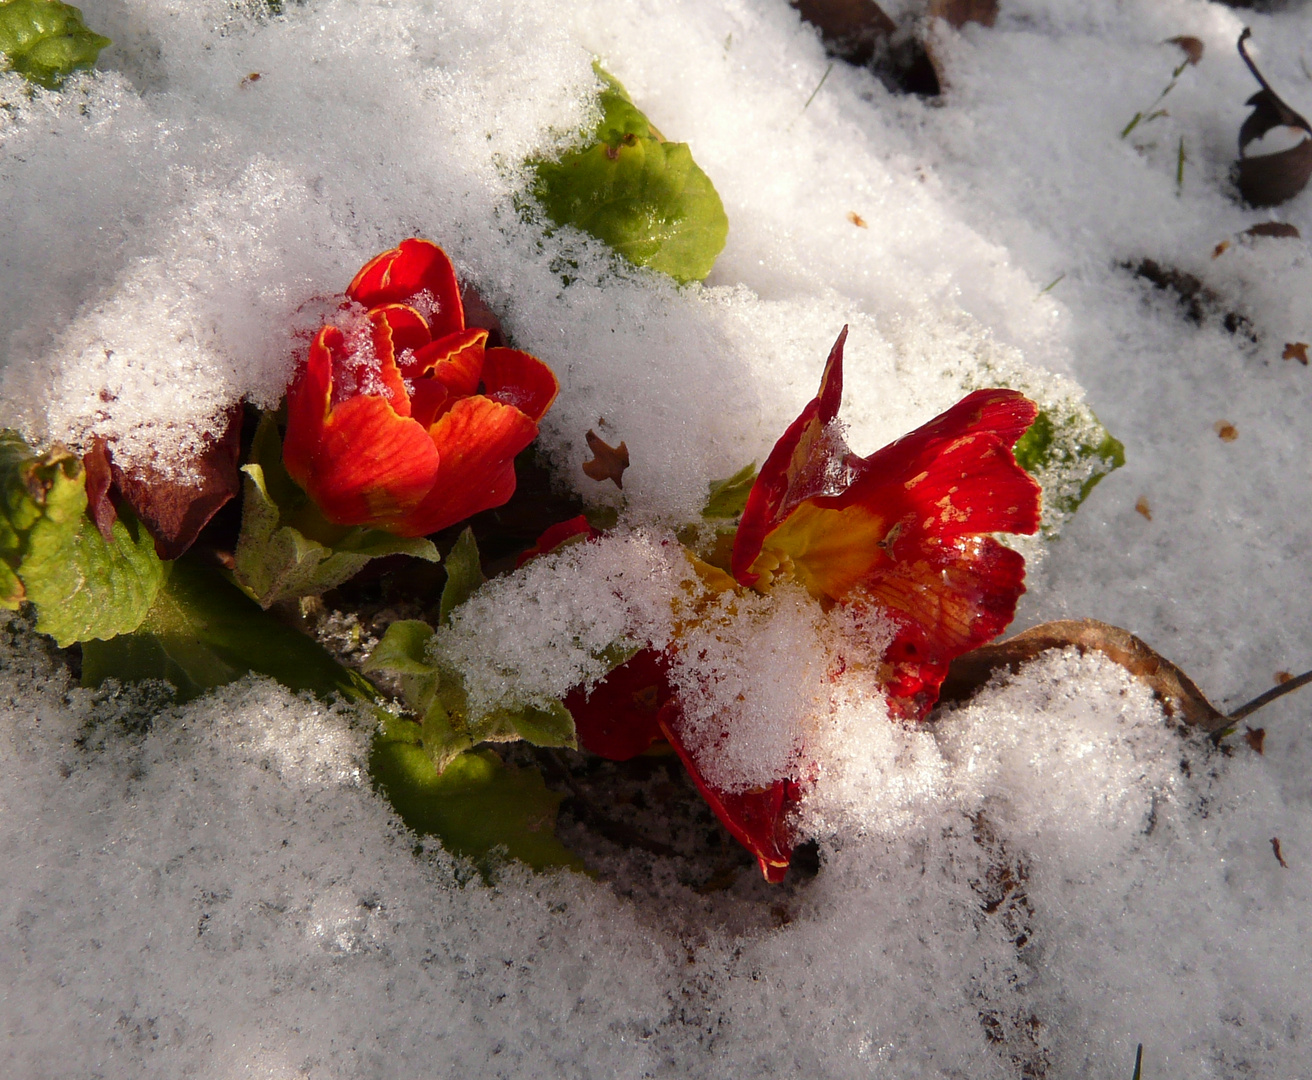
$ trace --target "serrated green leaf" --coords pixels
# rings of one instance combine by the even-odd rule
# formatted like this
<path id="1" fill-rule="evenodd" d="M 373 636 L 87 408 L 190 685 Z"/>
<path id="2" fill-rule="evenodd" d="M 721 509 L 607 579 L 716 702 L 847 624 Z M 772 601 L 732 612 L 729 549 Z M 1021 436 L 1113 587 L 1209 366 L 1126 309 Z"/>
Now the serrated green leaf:
<path id="1" fill-rule="evenodd" d="M 435 546 L 428 539 L 398 537 L 380 530 L 339 527 L 326 521 L 282 465 L 281 444 L 273 415 L 264 414 L 252 445 L 251 460 L 241 471 L 245 472 L 242 526 L 234 556 L 236 579 L 265 608 L 283 599 L 320 595 L 354 576 L 373 558 L 402 553 L 434 563 L 441 558 Z"/>
<path id="2" fill-rule="evenodd" d="M 444 624 L 450 621 L 451 613 L 470 598 L 487 580 L 482 571 L 480 556 L 472 528 L 467 527 L 461 534 L 447 557 L 445 566 L 447 575 L 440 602 L 440 621 Z"/>
<path id="3" fill-rule="evenodd" d="M 398 720 L 376 737 L 370 759 L 370 774 L 408 827 L 420 834 L 436 836 L 447 851 L 474 860 L 486 875 L 493 869 L 499 850 L 539 871 L 560 866 L 581 870 L 583 862 L 560 843 L 553 830 L 562 795 L 548 790 L 536 770 L 508 768 L 491 750 L 462 753 L 440 774 L 420 742 L 419 724 Z"/>
<path id="4" fill-rule="evenodd" d="M 710 521 L 718 519 L 738 519 L 742 514 L 749 494 L 757 477 L 757 471 L 754 464 L 748 464 L 729 478 L 713 482 L 709 485 L 707 502 L 701 512 L 703 519 Z"/>
<path id="5" fill-rule="evenodd" d="M 574 719 L 566 707 L 558 701 L 551 701 L 544 707 L 527 705 L 512 709 L 501 709 L 492 714 L 492 722 L 501 730 L 514 733 L 512 738 L 522 739 L 536 746 L 577 749 L 577 739 Z"/>
<path id="6" fill-rule="evenodd" d="M 1111 435 L 1087 406 L 1080 405 L 1060 413 L 1043 408 L 1031 426 L 1015 445 L 1014 452 L 1017 462 L 1040 482 L 1044 490 L 1045 511 L 1044 532 L 1054 534 L 1060 522 L 1073 514 L 1101 479 L 1125 463 L 1123 445 Z"/>
<path id="7" fill-rule="evenodd" d="M 75 70 L 93 66 L 101 50 L 112 44 L 110 40 L 87 29 L 79 8 L 53 0 L 0 0 L 0 53 L 7 59 L 9 67 L 47 89 L 57 88 L 66 76 Z"/>
<path id="8" fill-rule="evenodd" d="M 83 685 L 96 686 L 110 677 L 126 681 L 165 679 L 177 688 L 180 700 L 187 701 L 212 688 L 231 682 L 250 672 L 271 676 L 294 691 L 307 690 L 324 697 L 339 693 L 350 700 L 372 703 L 378 700 L 377 690 L 362 676 L 342 666 L 315 641 L 268 615 L 216 570 L 185 557 L 171 565 L 146 618 L 135 632 L 109 640 L 88 642 L 83 645 Z"/>
<path id="9" fill-rule="evenodd" d="M 548 216 L 559 225 L 573 225 L 606 243 L 631 262 L 666 273 L 681 283 L 706 278 L 725 243 L 729 226 L 722 203 L 709 178 L 694 162 L 687 144 L 664 141 L 614 78 L 596 67 L 604 86 L 599 98 L 603 116 L 588 145 L 562 155 L 559 160 L 532 162 L 536 175 L 534 194 Z"/>
<path id="10" fill-rule="evenodd" d="M 70 545 L 63 530 L 40 521 L 31 531 L 28 551 L 21 569 L 28 599 L 37 606 L 37 631 L 51 635 L 60 647 L 130 633 L 140 626 L 153 605 L 165 575 L 165 564 L 157 555 L 153 538 L 125 506 L 112 526 L 112 541 L 107 542 L 92 522 L 83 515 L 80 529 Z"/>
<path id="11" fill-rule="evenodd" d="M 410 675 L 428 675 L 434 673 L 435 667 L 427 658 L 426 651 L 433 634 L 433 628 L 421 620 L 399 620 L 390 624 L 379 642 L 363 666 L 365 671 L 384 671 Z"/>

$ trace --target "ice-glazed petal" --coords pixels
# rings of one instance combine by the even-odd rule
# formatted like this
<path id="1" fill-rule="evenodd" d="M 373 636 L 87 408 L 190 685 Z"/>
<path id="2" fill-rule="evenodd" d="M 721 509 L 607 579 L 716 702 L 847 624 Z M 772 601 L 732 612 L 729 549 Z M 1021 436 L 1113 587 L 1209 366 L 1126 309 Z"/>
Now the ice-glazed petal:
<path id="1" fill-rule="evenodd" d="M 387 305 L 369 312 L 369 319 L 373 327 L 373 357 L 359 358 L 359 362 L 353 364 L 350 358 L 341 361 L 335 356 L 335 373 L 348 366 L 352 369 L 350 382 L 352 395 L 371 394 L 385 398 L 400 417 L 411 416 L 410 397 L 402 375 L 396 363 L 396 356 L 402 347 L 396 340 L 398 332 L 402 341 L 415 338 L 419 329 L 406 313 L 410 311 L 417 319 L 419 314 L 403 305 Z M 423 331 L 426 337 L 426 324 Z"/>
<path id="2" fill-rule="evenodd" d="M 435 340 L 406 358 L 402 372 L 409 379 L 434 379 L 446 387 L 454 397 L 466 397 L 477 393 L 482 379 L 487 331 L 479 328 L 468 328 Z"/>
<path id="3" fill-rule="evenodd" d="M 1017 601 L 1024 591 L 1024 557 L 987 536 L 961 539 L 927 552 L 919 559 L 899 563 L 868 582 L 869 593 L 901 626 L 882 661 L 887 670 L 881 672 L 892 716 L 903 719 L 920 720 L 934 704 L 951 660 L 989 641 L 1002 632 L 1013 617 Z"/>
<path id="4" fill-rule="evenodd" d="M 801 800 L 801 787 L 794 779 L 782 778 L 763 788 L 738 792 L 726 792 L 708 784 L 678 735 L 679 712 L 676 698 L 660 710 L 659 727 L 677 753 L 701 794 L 720 820 L 735 838 L 755 856 L 765 879 L 772 883 L 782 882 L 790 863 L 794 842 L 790 821 L 791 811 Z"/>
<path id="5" fill-rule="evenodd" d="M 428 430 L 440 460 L 432 487 L 419 505 L 393 530 L 408 537 L 429 534 L 461 521 L 481 511 L 504 504 L 515 491 L 514 457 L 537 436 L 537 424 L 517 409 L 481 396 L 460 399 Z"/>
<path id="6" fill-rule="evenodd" d="M 311 471 L 328 417 L 332 386 L 332 347 L 342 348 L 343 336 L 335 326 L 324 326 L 312 341 L 307 360 L 298 369 L 287 394 L 288 424 L 283 446 L 284 463 L 291 476 L 305 489 L 309 489 Z"/>
<path id="7" fill-rule="evenodd" d="M 413 238 L 404 241 L 396 248 L 383 253 L 366 263 L 347 288 L 347 296 L 368 308 L 399 302 L 433 307 L 428 316 L 432 337 L 437 338 L 464 328 L 463 308 L 453 266 L 445 251 L 430 241 Z"/>
<path id="8" fill-rule="evenodd" d="M 565 697 L 564 704 L 574 717 L 578 741 L 581 747 L 611 760 L 623 761 L 639 755 L 661 736 L 657 715 L 672 697 L 662 654 L 653 649 L 644 649 L 610 672 L 587 693 L 579 687 Z"/>
<path id="9" fill-rule="evenodd" d="M 819 392 L 774 446 L 750 491 L 735 539 L 731 567 L 733 575 L 744 585 L 756 585 L 759 575 L 750 569 L 760 552 L 765 536 L 805 500 L 816 495 L 834 494 L 844 489 L 850 477 L 852 456 L 834 423 L 841 402 L 843 348 L 848 331 L 845 325 L 832 348 L 822 376 Z"/>
<path id="10" fill-rule="evenodd" d="M 431 489 L 439 468 L 438 453 L 426 430 L 413 419 L 401 417 L 382 396 L 355 397 L 332 409 L 313 444 L 299 449 L 295 469 L 286 451 L 293 431 L 290 423 L 283 453 L 290 471 L 330 521 L 349 526 L 366 524 L 408 536 L 399 525 Z"/>
<path id="11" fill-rule="evenodd" d="M 488 397 L 519 409 L 536 422 L 541 420 L 554 401 L 559 391 L 559 383 L 551 369 L 542 361 L 529 353 L 507 348 L 493 348 L 486 351 L 483 370 L 484 392 Z"/>

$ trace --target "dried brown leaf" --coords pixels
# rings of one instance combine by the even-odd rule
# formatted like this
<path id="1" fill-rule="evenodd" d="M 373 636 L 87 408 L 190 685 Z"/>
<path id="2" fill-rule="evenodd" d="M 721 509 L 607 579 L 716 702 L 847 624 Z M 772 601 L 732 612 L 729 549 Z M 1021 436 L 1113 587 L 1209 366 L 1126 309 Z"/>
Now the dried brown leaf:
<path id="1" fill-rule="evenodd" d="M 1282 356 L 1283 360 L 1297 360 L 1304 366 L 1309 366 L 1308 351 L 1309 345 L 1305 342 L 1297 342 L 1293 343 L 1286 343 Z"/>
<path id="2" fill-rule="evenodd" d="M 622 476 L 624 471 L 630 464 L 626 443 L 622 441 L 617 447 L 611 447 L 591 429 L 585 435 L 589 448 L 594 456 L 592 460 L 583 463 L 582 467 L 585 474 L 590 478 L 599 482 L 609 479 L 622 489 Z"/>
<path id="3" fill-rule="evenodd" d="M 94 442 L 91 450 L 83 456 L 86 492 L 88 500 L 87 512 L 108 544 L 113 542 L 112 527 L 118 515 L 110 494 L 113 481 L 110 458 L 104 440 L 98 438 Z"/>
<path id="4" fill-rule="evenodd" d="M 874 0 L 790 0 L 791 6 L 795 8 L 804 20 L 819 29 L 829 54 L 858 65 L 863 65 L 871 61 L 880 45 L 896 31 L 896 25 Z"/>
<path id="5" fill-rule="evenodd" d="M 942 18 L 955 28 L 959 28 L 968 22 L 975 22 L 987 27 L 993 26 L 998 13 L 998 0 L 931 0 L 928 10 L 929 18 Z"/>
<path id="6" fill-rule="evenodd" d="M 1141 496 L 1137 501 L 1135 505 L 1135 510 L 1148 521 L 1152 520 L 1151 510 L 1146 496 Z"/>
<path id="7" fill-rule="evenodd" d="M 1281 867 L 1287 869 L 1288 865 L 1282 854 L 1281 848 L 1281 844 L 1278 838 L 1273 837 L 1270 842 L 1276 859 Z"/>
<path id="8" fill-rule="evenodd" d="M 1264 754 L 1265 728 L 1259 728 L 1255 729 L 1246 726 L 1244 734 L 1245 741 L 1251 749 L 1260 755 Z"/>
<path id="9" fill-rule="evenodd" d="M 1177 45 L 1185 54 L 1190 65 L 1196 66 L 1202 59 L 1205 49 L 1204 43 L 1196 37 L 1190 36 L 1177 36 L 1167 39 L 1167 43 Z"/>
<path id="10" fill-rule="evenodd" d="M 1258 207 L 1278 205 L 1296 196 L 1312 178 L 1312 125 L 1278 96 L 1250 58 L 1244 45 L 1252 32 L 1246 27 L 1237 42 L 1240 55 L 1262 88 L 1245 103 L 1254 109 L 1241 126 L 1239 137 L 1240 156 L 1236 182 L 1244 201 Z M 1247 146 L 1278 126 L 1300 129 L 1309 136 L 1294 146 L 1279 152 L 1248 157 L 1244 154 Z"/>
<path id="11" fill-rule="evenodd" d="M 1245 230 L 1243 235 L 1255 237 L 1285 238 L 1298 239 L 1302 237 L 1298 228 L 1294 225 L 1282 222 L 1269 221 L 1256 224 Z"/>
<path id="12" fill-rule="evenodd" d="M 941 690 L 940 699 L 949 702 L 966 700 L 987 683 L 995 672 L 1006 670 L 1016 672 L 1021 665 L 1049 650 L 1076 647 L 1082 652 L 1099 651 L 1149 686 L 1169 717 L 1178 717 L 1182 722 L 1213 732 L 1226 728 L 1230 721 L 1213 706 L 1184 672 L 1128 631 L 1095 620 L 1085 619 L 1044 623 L 1006 640 L 990 644 L 954 659 Z"/>

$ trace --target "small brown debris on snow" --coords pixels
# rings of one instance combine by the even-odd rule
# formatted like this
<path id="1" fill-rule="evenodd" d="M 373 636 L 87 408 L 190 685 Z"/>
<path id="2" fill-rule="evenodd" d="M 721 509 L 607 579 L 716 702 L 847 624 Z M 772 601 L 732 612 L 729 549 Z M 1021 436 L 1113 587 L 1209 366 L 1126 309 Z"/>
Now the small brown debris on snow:
<path id="1" fill-rule="evenodd" d="M 1220 257 L 1230 246 L 1230 241 L 1226 240 L 1217 244 L 1212 253 L 1212 258 L 1215 259 Z"/>
<path id="2" fill-rule="evenodd" d="M 1271 844 L 1275 857 L 1282 868 L 1288 868 L 1288 864 L 1282 854 L 1280 840 L 1274 837 L 1271 840 Z"/>
<path id="3" fill-rule="evenodd" d="M 1289 672 L 1284 670 L 1275 672 L 1275 680 L 1277 684 L 1282 685 L 1291 681 L 1295 677 Z"/>
<path id="4" fill-rule="evenodd" d="M 1204 54 L 1205 48 L 1204 43 L 1196 37 L 1190 36 L 1178 36 L 1167 39 L 1166 44 L 1175 44 L 1185 53 L 1188 63 L 1195 66 L 1200 62 Z"/>
<path id="5" fill-rule="evenodd" d="M 847 215 L 847 219 L 854 225 L 861 228 L 868 228 L 868 225 L 864 218 L 854 211 L 850 211 Z"/>
<path id="6" fill-rule="evenodd" d="M 1238 436 L 1237 428 L 1231 422 L 1223 421 L 1217 421 L 1214 427 L 1219 438 L 1225 442 L 1232 442 L 1236 440 Z"/>
<path id="7" fill-rule="evenodd" d="M 1135 510 L 1147 520 L 1152 521 L 1152 516 L 1149 504 L 1146 496 L 1140 496 L 1135 505 Z"/>
<path id="8" fill-rule="evenodd" d="M 622 476 L 624 471 L 630 464 L 626 443 L 622 441 L 617 447 L 610 446 L 591 429 L 585 435 L 588 446 L 595 457 L 582 465 L 583 472 L 590 478 L 599 482 L 609 479 L 622 489 Z"/>
<path id="9" fill-rule="evenodd" d="M 1260 755 L 1264 754 L 1265 728 L 1260 728 L 1254 729 L 1247 726 L 1243 737 L 1250 748 Z"/>
<path id="10" fill-rule="evenodd" d="M 1308 343 L 1304 342 L 1297 342 L 1293 343 L 1286 343 L 1282 356 L 1283 360 L 1297 360 L 1304 366 L 1309 366 L 1308 351 Z"/>
<path id="11" fill-rule="evenodd" d="M 1283 222 L 1269 221 L 1257 224 L 1247 229 L 1243 235 L 1259 237 L 1297 239 L 1301 238 L 1301 233 L 1296 226 Z"/>

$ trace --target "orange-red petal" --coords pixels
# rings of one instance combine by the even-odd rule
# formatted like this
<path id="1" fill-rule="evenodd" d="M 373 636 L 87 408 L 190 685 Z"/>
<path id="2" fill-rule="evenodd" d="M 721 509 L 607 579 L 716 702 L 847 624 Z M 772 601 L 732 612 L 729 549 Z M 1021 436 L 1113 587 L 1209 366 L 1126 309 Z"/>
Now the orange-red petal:
<path id="1" fill-rule="evenodd" d="M 438 245 L 423 239 L 412 238 L 404 241 L 396 248 L 383 253 L 366 263 L 347 288 L 347 297 L 369 308 L 390 303 L 410 303 L 421 293 L 428 292 L 435 306 L 428 318 L 433 338 L 464 329 L 463 306 L 453 266 L 448 256 Z"/>
<path id="2" fill-rule="evenodd" d="M 521 553 L 517 559 L 517 567 L 521 566 L 535 558 L 553 551 L 570 541 L 595 539 L 602 534 L 593 528 L 584 514 L 553 525 L 543 532 L 532 547 Z"/>
<path id="3" fill-rule="evenodd" d="M 466 397 L 476 393 L 482 378 L 487 331 L 480 328 L 468 328 L 437 339 L 415 352 L 406 362 L 403 372 L 408 379 L 431 378 L 441 383 L 456 397 Z"/>
<path id="4" fill-rule="evenodd" d="M 483 370 L 484 391 L 487 396 L 518 409 L 536 422 L 541 420 L 554 401 L 559 391 L 559 383 L 551 369 L 537 357 L 523 351 L 507 348 L 491 348 L 486 351 Z"/>
<path id="5" fill-rule="evenodd" d="M 401 366 L 400 356 L 406 350 L 416 351 L 431 343 L 431 335 L 428 322 L 416 309 L 407 304 L 391 303 L 371 308 L 367 314 L 373 322 L 384 321 L 390 330 L 390 339 L 398 366 Z"/>
<path id="6" fill-rule="evenodd" d="M 580 746 L 609 760 L 624 761 L 641 754 L 661 736 L 657 715 L 672 697 L 662 653 L 645 648 L 609 673 L 588 692 L 578 687 L 565 697 L 564 704 L 573 716 Z"/>
<path id="7" fill-rule="evenodd" d="M 307 359 L 298 369 L 287 394 L 288 425 L 283 447 L 284 464 L 291 476 L 305 489 L 309 489 L 311 471 L 329 411 L 332 386 L 332 347 L 341 348 L 344 336 L 335 326 L 324 326 L 312 341 Z"/>
<path id="8" fill-rule="evenodd" d="M 794 779 L 782 778 L 763 788 L 738 792 L 727 792 L 712 786 L 706 781 L 678 735 L 679 717 L 677 698 L 662 708 L 659 715 L 659 727 L 678 755 L 705 800 L 731 834 L 755 856 L 765 879 L 772 883 L 782 882 L 790 863 L 794 840 L 790 821 L 792 810 L 801 800 L 801 787 Z"/>
<path id="9" fill-rule="evenodd" d="M 460 399 L 428 430 L 438 457 L 438 466 L 430 488 L 420 503 L 392 530 L 406 536 L 426 535 L 456 523 L 484 510 L 503 505 L 515 490 L 514 457 L 537 436 L 537 424 L 519 410 L 480 396 Z"/>

